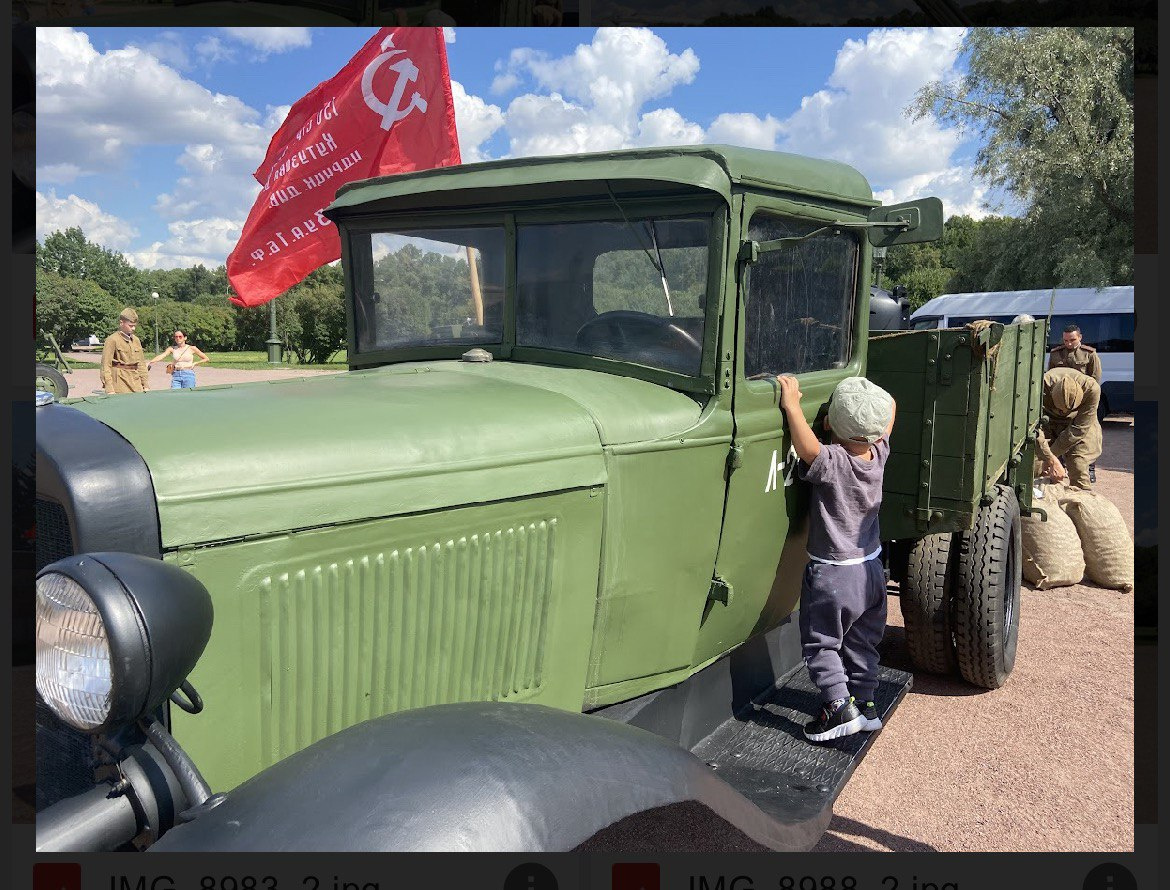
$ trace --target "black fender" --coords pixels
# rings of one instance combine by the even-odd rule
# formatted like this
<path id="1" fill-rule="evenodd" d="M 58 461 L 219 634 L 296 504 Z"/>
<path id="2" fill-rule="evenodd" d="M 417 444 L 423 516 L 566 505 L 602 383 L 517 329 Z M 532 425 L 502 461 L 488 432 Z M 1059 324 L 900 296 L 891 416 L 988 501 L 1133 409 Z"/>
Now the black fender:
<path id="1" fill-rule="evenodd" d="M 127 440 L 111 428 L 75 408 L 57 403 L 36 408 L 36 497 L 61 504 L 70 525 L 71 552 L 124 551 L 159 559 L 162 551 L 160 525 L 153 482 L 144 459 Z M 38 538 L 38 568 L 69 553 L 44 554 L 45 563 L 40 562 L 41 542 Z"/>
<path id="2" fill-rule="evenodd" d="M 224 802 L 166 833 L 150 851 L 568 851 L 625 817 L 670 804 L 696 800 L 759 843 L 781 851 L 809 848 L 806 828 L 786 825 L 765 814 L 690 753 L 651 732 L 610 720 L 529 703 L 462 703 L 415 709 L 367 721 L 330 736 L 272 766 L 230 792 Z"/>

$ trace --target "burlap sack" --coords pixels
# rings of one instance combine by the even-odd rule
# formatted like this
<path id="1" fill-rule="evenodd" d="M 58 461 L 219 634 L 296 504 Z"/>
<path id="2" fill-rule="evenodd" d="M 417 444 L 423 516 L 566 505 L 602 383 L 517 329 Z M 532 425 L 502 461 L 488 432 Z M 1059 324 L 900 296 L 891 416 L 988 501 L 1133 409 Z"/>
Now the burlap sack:
<path id="1" fill-rule="evenodd" d="M 1058 484 L 1043 484 L 1038 482 L 1036 486 L 1042 496 L 1033 498 L 1033 505 L 1043 509 L 1048 517 L 1044 522 L 1036 515 L 1021 517 L 1023 562 L 1022 571 L 1024 579 L 1038 590 L 1076 584 L 1082 580 L 1086 569 L 1080 537 L 1073 522 L 1060 507 L 1059 498 L 1068 489 Z"/>
<path id="2" fill-rule="evenodd" d="M 1076 489 L 1066 489 L 1060 496 L 1061 506 L 1074 524 L 1080 538 L 1087 575 L 1094 583 L 1104 587 L 1125 591 L 1132 590 L 1134 585 L 1134 543 L 1125 522 L 1116 506 L 1105 497 L 1095 492 Z"/>

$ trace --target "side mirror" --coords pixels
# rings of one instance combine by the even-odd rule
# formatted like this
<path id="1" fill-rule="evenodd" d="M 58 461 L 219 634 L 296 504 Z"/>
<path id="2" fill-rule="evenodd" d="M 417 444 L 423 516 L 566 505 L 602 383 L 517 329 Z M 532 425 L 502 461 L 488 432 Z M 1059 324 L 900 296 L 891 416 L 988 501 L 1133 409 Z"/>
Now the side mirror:
<path id="1" fill-rule="evenodd" d="M 943 209 L 941 200 L 936 197 L 927 197 L 900 204 L 877 207 L 869 212 L 869 241 L 876 247 L 886 247 L 897 244 L 920 243 L 938 240 L 943 234 Z"/>

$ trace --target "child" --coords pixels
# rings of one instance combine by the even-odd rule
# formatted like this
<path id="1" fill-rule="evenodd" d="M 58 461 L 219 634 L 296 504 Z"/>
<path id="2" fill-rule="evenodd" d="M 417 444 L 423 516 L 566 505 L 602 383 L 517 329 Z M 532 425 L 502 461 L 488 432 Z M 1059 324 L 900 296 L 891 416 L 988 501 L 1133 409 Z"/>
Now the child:
<path id="1" fill-rule="evenodd" d="M 882 727 L 873 699 L 877 683 L 878 645 L 883 636 L 887 611 L 884 570 L 880 558 L 881 542 L 878 525 L 884 469 L 889 453 L 888 437 L 894 422 L 895 403 L 890 394 L 865 378 L 853 377 L 841 381 L 831 399 L 825 426 L 832 434 L 832 444 L 822 445 L 805 419 L 800 404 L 802 395 L 795 377 L 783 374 L 777 378 L 781 391 L 781 407 L 787 418 L 793 447 L 801 462 L 796 473 L 811 485 L 808 548 L 809 561 L 803 576 L 799 615 L 803 659 L 824 700 L 821 715 L 804 726 L 805 737 L 820 742 Z"/>

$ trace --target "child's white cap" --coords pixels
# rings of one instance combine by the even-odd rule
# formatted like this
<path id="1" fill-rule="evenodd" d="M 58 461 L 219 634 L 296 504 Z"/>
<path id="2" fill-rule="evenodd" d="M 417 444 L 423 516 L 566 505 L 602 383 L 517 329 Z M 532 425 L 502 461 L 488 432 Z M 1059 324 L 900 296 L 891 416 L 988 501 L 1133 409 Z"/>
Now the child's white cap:
<path id="1" fill-rule="evenodd" d="M 828 419 L 833 432 L 841 439 L 863 440 L 869 443 L 876 442 L 884 435 L 891 419 L 894 400 L 890 394 L 864 377 L 849 377 L 840 382 L 833 393 L 828 410 Z"/>

